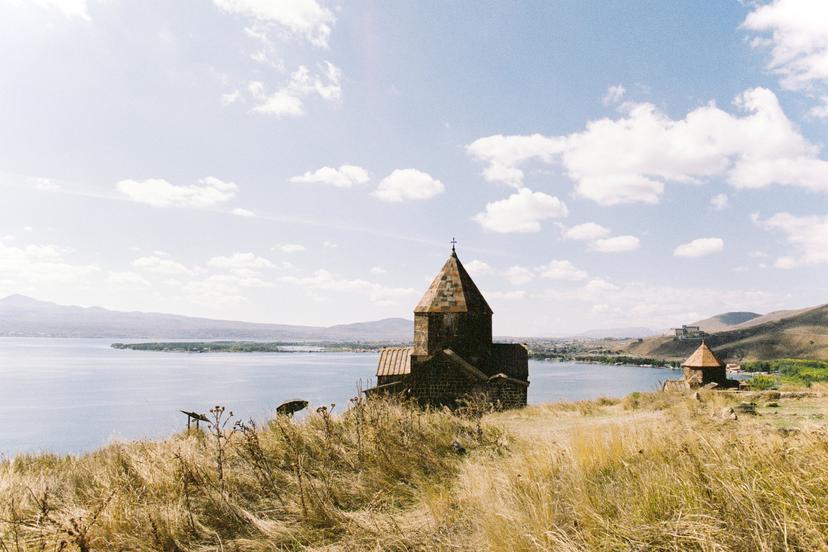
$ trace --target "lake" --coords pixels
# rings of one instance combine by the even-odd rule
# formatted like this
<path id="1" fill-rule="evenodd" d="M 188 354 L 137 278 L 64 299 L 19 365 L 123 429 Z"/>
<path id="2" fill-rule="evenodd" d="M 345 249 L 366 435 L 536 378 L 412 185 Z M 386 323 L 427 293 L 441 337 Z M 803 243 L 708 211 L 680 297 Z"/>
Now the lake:
<path id="1" fill-rule="evenodd" d="M 68 453 L 87 451 L 116 440 L 163 437 L 186 427 L 186 420 L 180 409 L 205 412 L 214 405 L 224 405 L 243 419 L 267 420 L 277 405 L 294 397 L 308 400 L 313 406 L 336 403 L 335 412 L 342 412 L 359 388 L 371 385 L 378 355 L 374 353 L 223 353 L 199 354 L 138 351 L 111 349 L 109 339 L 0 338 L 0 455 L 46 451 Z M 601 396 L 620 397 L 634 391 L 654 391 L 662 380 L 678 377 L 670 369 L 557 362 L 530 361 L 529 372 L 529 404 L 566 400 L 592 399 Z"/>

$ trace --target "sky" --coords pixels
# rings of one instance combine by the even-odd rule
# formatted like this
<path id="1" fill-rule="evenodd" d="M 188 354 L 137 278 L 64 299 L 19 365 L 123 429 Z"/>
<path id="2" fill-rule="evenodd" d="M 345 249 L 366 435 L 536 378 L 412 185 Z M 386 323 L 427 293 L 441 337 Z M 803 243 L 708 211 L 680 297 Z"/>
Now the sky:
<path id="1" fill-rule="evenodd" d="M 730 310 L 766 312 L 828 303 L 828 1 L 800 0 L 696 2 L 566 0 L 533 2 L 261 0 L 0 0 L 0 296 L 17 293 L 60 303 L 262 322 L 325 325 L 412 315 L 413 307 L 450 253 L 450 240 L 494 310 L 494 332 L 502 336 L 560 336 L 591 329 L 641 326 L 660 330 Z"/>

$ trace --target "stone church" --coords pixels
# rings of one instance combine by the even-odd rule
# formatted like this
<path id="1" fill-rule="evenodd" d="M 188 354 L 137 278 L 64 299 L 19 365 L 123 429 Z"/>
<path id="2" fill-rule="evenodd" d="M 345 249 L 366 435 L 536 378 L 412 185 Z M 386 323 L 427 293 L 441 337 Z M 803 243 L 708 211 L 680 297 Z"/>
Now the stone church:
<path id="1" fill-rule="evenodd" d="M 696 350 L 682 365 L 684 379 L 691 388 L 708 385 L 712 383 L 721 388 L 738 387 L 738 381 L 727 379 L 726 365 L 710 347 L 702 340 L 701 344 Z"/>
<path id="2" fill-rule="evenodd" d="M 668 380 L 663 383 L 662 390 L 669 391 L 680 391 L 702 387 L 712 387 L 723 389 L 738 387 L 740 382 L 727 378 L 726 365 L 712 349 L 703 340 L 699 346 L 682 364 L 683 378 L 679 380 Z"/>
<path id="3" fill-rule="evenodd" d="M 414 334 L 412 347 L 382 349 L 376 373 L 378 386 L 368 390 L 368 394 L 386 392 L 403 394 L 414 398 L 422 404 L 454 406 L 462 396 L 483 393 L 497 408 L 509 408 L 525 406 L 527 401 L 528 375 L 528 350 L 523 344 L 492 343 L 492 310 L 466 270 L 453 249 L 450 256 L 414 310 Z"/>

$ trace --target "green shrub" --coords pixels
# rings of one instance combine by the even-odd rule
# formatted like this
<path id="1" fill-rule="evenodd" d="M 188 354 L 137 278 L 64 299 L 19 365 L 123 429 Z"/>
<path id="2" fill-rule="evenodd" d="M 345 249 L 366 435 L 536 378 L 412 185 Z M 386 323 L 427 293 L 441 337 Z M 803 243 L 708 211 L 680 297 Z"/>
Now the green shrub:
<path id="1" fill-rule="evenodd" d="M 766 390 L 773 389 L 778 387 L 778 381 L 776 377 L 758 374 L 756 374 L 749 382 L 751 389 L 758 390 Z"/>
<path id="2" fill-rule="evenodd" d="M 783 382 L 808 386 L 813 383 L 828 381 L 828 361 L 807 359 L 777 359 L 779 360 L 750 362 L 742 364 L 742 369 L 748 372 L 770 372 L 779 374 Z"/>

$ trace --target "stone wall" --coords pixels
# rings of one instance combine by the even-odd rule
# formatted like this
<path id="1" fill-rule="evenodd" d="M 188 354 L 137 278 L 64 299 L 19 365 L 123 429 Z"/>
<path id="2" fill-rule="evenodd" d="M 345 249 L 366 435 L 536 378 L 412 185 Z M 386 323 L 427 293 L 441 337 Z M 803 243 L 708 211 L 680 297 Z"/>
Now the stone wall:
<path id="1" fill-rule="evenodd" d="M 407 383 L 411 396 L 416 398 L 421 404 L 455 406 L 462 397 L 477 394 L 485 394 L 493 405 L 500 408 L 515 408 L 525 406 L 527 399 L 527 386 L 501 379 L 491 381 L 475 379 L 450 360 L 440 354 L 430 359 L 413 362 L 411 376 Z"/>
<path id="2" fill-rule="evenodd" d="M 391 375 L 389 376 L 377 376 L 377 385 L 379 386 L 401 381 L 407 377 L 403 375 Z"/>
<path id="3" fill-rule="evenodd" d="M 489 371 L 491 376 L 498 373 L 503 373 L 510 377 L 523 380 L 528 380 L 528 350 L 522 344 L 498 343 L 492 345 L 492 361 Z"/>
<path id="4" fill-rule="evenodd" d="M 455 406 L 458 398 L 464 395 L 481 391 L 481 384 L 472 380 L 454 363 L 444 357 L 438 356 L 424 362 L 413 361 L 410 384 L 411 395 L 424 404 Z"/>
<path id="5" fill-rule="evenodd" d="M 683 370 L 684 379 L 689 382 L 700 381 L 700 385 L 705 385 L 714 382 L 721 385 L 725 384 L 728 381 L 725 367 L 698 368 L 684 367 Z"/>
<path id="6" fill-rule="evenodd" d="M 501 380 L 489 383 L 487 391 L 489 399 L 495 407 L 503 409 L 526 407 L 528 387 L 523 385 Z"/>
<path id="7" fill-rule="evenodd" d="M 491 315 L 487 314 L 465 313 L 415 313 L 414 350 L 413 354 L 419 356 L 431 356 L 447 348 L 452 349 L 472 364 L 479 365 L 486 360 L 491 346 L 492 338 L 492 324 Z"/>

